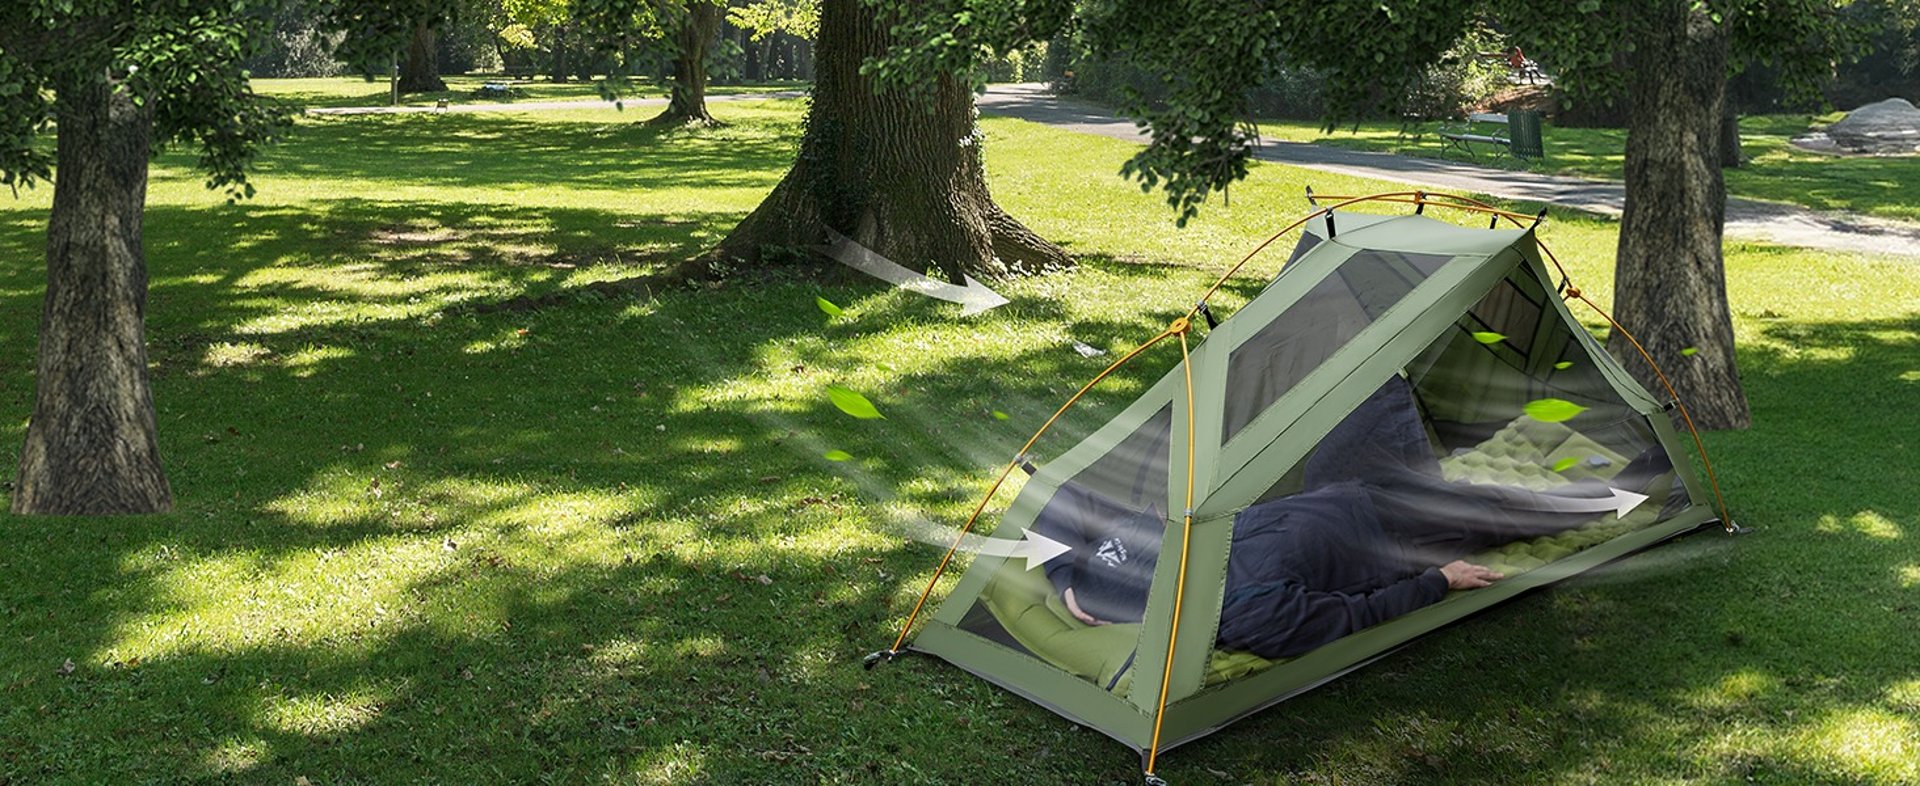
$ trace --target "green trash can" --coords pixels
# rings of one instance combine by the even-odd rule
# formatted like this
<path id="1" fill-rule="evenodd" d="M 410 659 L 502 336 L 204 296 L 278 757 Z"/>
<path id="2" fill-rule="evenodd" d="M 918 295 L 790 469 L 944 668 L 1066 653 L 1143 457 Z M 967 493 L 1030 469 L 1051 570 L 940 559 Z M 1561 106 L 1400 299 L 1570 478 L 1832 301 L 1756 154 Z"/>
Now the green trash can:
<path id="1" fill-rule="evenodd" d="M 1544 159 L 1544 146 L 1542 130 L 1542 116 L 1540 112 L 1527 110 L 1515 110 L 1508 113 L 1510 147 L 1513 155 L 1518 158 L 1530 161 Z"/>

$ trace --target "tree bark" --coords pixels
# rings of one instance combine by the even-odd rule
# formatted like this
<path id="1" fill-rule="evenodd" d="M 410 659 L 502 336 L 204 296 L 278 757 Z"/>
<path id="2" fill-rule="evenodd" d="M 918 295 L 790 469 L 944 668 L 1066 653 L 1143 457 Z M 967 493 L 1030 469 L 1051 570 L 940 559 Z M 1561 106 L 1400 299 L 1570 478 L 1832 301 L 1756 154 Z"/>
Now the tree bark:
<path id="1" fill-rule="evenodd" d="M 1626 197 L 1616 263 L 1616 316 L 1666 373 L 1699 427 L 1716 429 L 1745 428 L 1751 418 L 1737 370 L 1722 251 L 1726 191 L 1721 172 L 1721 119 L 1725 111 L 1728 44 L 1725 31 L 1685 0 L 1658 0 L 1647 5 L 1646 40 L 1636 48 L 1629 77 L 1631 110 L 1626 149 Z M 1665 389 L 1641 355 L 1616 331 L 1607 346 L 1648 389 L 1663 396 Z"/>
<path id="2" fill-rule="evenodd" d="M 696 1 L 688 4 L 685 19 L 676 35 L 677 53 L 674 61 L 669 102 L 665 111 L 648 121 L 649 125 L 690 125 L 711 126 L 719 124 L 708 111 L 705 100 L 708 77 L 706 58 L 724 15 L 721 6 Z"/>
<path id="3" fill-rule="evenodd" d="M 15 481 L 12 511 L 24 514 L 89 515 L 165 512 L 172 504 L 170 488 L 159 457 L 144 338 L 144 311 L 147 281 L 142 242 L 142 222 L 153 121 L 153 105 L 136 106 L 127 92 L 114 89 L 104 70 L 70 75 L 58 82 L 55 105 L 58 128 L 55 192 L 48 228 L 47 281 L 38 349 L 35 403 Z"/>
<path id="4" fill-rule="evenodd" d="M 881 90 L 859 71 L 863 60 L 887 51 L 889 25 L 861 0 L 822 0 L 816 49 L 817 76 L 798 160 L 771 194 L 705 258 L 711 263 L 770 263 L 780 257 L 766 250 L 805 248 L 826 242 L 829 228 L 904 266 L 961 281 L 962 274 L 983 277 L 1040 271 L 1072 264 L 1066 253 L 1001 210 L 990 197 L 982 165 L 972 94 L 966 83 L 945 74 L 927 86 L 924 98 L 894 87 Z"/>
<path id="5" fill-rule="evenodd" d="M 398 87 L 404 93 L 439 92 L 447 90 L 446 84 L 439 75 L 437 52 L 434 43 L 434 32 L 425 20 L 416 23 L 406 56 L 402 64 Z"/>

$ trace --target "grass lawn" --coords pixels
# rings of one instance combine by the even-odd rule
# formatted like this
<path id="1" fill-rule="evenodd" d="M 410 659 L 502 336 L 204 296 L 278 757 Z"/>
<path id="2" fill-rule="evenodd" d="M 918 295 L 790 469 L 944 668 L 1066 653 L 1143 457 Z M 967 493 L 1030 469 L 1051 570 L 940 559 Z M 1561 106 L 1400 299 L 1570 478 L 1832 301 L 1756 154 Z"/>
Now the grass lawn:
<path id="1" fill-rule="evenodd" d="M 1001 203 L 1082 258 L 1077 271 L 998 284 L 1012 304 L 980 316 L 868 283 L 773 272 L 750 284 L 672 289 L 641 299 L 598 297 L 581 284 L 649 271 L 713 243 L 775 184 L 794 150 L 799 101 L 716 104 L 725 129 L 659 132 L 608 109 L 516 114 L 308 118 L 262 162 L 258 199 L 231 205 L 203 190 L 180 153 L 156 166 L 146 236 L 152 275 L 149 325 L 161 443 L 179 504 L 172 515 L 116 520 L 0 520 L 0 783 L 513 783 L 1137 783 L 1137 761 L 1118 745 L 944 664 L 916 656 L 867 673 L 858 658 L 887 644 L 939 553 L 890 533 L 889 513 L 918 511 L 949 526 L 1046 412 L 1106 360 L 1081 358 L 1071 340 L 1119 352 L 1161 328 L 1228 262 L 1300 210 L 1302 185 L 1328 192 L 1384 186 L 1262 163 L 1231 200 L 1177 231 L 1161 201 L 1114 176 L 1130 145 L 1002 119 L 986 119 L 988 167 Z M 1169 755 L 1161 769 L 1175 783 L 1920 783 L 1920 500 L 1920 264 L 1839 254 L 1735 245 L 1728 280 L 1756 428 L 1708 437 L 1746 538 L 1700 533 L 1456 625 L 1349 677 Z M 10 478 L 29 411 L 48 188 L 0 205 L 0 403 L 0 477 Z M 1615 224 L 1571 215 L 1543 230 L 1583 286 L 1605 300 Z M 1063 428 L 1082 432 L 1169 367 L 1165 352 L 1132 364 Z M 827 403 L 831 382 L 865 391 L 889 419 L 854 422 Z M 1224 314 L 1277 268 L 1275 254 L 1224 293 Z M 527 294 L 557 294 L 554 306 L 524 312 L 471 307 Z M 819 295 L 847 309 L 830 321 L 813 304 Z"/>
<path id="2" fill-rule="evenodd" d="M 1748 116 L 1741 119 L 1743 153 L 1750 159 L 1742 168 L 1725 170 L 1727 186 L 1731 195 L 1760 200 L 1790 203 L 1823 210 L 1851 211 L 1893 219 L 1920 220 L 1920 157 L 1839 157 L 1809 152 L 1788 145 L 1788 139 L 1840 119 L 1840 113 L 1821 116 L 1793 115 Z M 1420 135 L 1403 134 L 1398 123 L 1371 122 L 1325 132 L 1317 122 L 1262 119 L 1261 133 L 1273 138 L 1408 155 L 1467 161 L 1458 151 L 1443 154 L 1436 123 L 1419 124 Z M 1622 180 L 1626 133 L 1623 129 L 1560 128 L 1549 125 L 1543 131 L 1546 160 L 1523 165 L 1530 170 L 1600 179 Z M 1509 159 L 1495 159 L 1482 153 L 1476 163 L 1513 168 L 1524 166 Z"/>
<path id="3" fill-rule="evenodd" d="M 440 92 L 404 94 L 402 105 L 429 106 L 442 99 L 454 104 L 493 103 L 520 101 L 600 100 L 599 81 L 554 83 L 542 77 L 533 79 L 514 79 L 497 75 L 443 75 L 448 90 Z M 286 99 L 310 107 L 383 106 L 390 101 L 389 82 L 384 78 L 369 80 L 354 76 L 314 78 L 253 79 L 255 92 Z M 709 88 L 709 95 L 768 92 L 803 89 L 808 85 L 803 82 L 777 82 L 757 85 L 716 85 Z M 666 85 L 636 82 L 637 95 L 642 98 L 660 98 L 668 94 Z M 477 95 L 479 88 L 486 83 L 507 83 L 513 91 L 507 98 Z"/>

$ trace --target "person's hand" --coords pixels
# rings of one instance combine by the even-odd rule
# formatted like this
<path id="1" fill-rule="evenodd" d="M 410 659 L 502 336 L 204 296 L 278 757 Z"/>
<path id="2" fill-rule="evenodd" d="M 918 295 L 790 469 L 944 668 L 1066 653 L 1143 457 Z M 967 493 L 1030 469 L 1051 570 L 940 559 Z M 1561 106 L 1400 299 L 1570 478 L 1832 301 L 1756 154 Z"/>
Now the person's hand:
<path id="1" fill-rule="evenodd" d="M 1082 610 L 1075 601 L 1073 590 L 1069 588 L 1063 592 L 1063 599 L 1068 609 L 1073 616 L 1084 623 L 1095 626 L 1111 624 L 1110 622 L 1096 618 Z"/>
<path id="2" fill-rule="evenodd" d="M 1504 578 L 1504 574 L 1496 572 L 1486 567 L 1469 563 L 1462 560 L 1457 560 L 1440 567 L 1441 571 L 1447 580 L 1449 589 L 1456 590 L 1468 590 L 1490 586 L 1493 582 Z"/>

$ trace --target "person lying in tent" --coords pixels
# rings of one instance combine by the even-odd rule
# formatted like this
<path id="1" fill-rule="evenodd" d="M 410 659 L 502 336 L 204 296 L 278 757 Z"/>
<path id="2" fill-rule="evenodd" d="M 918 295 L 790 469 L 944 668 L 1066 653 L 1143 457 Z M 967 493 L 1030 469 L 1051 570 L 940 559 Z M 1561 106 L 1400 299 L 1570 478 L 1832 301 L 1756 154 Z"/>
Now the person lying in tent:
<path id="1" fill-rule="evenodd" d="M 1345 636 L 1441 600 L 1448 591 L 1483 588 L 1505 576 L 1460 558 L 1505 543 L 1571 529 L 1604 515 L 1572 501 L 1612 498 L 1608 484 L 1584 480 L 1546 494 L 1516 487 L 1448 481 L 1442 477 L 1406 380 L 1395 376 L 1334 428 L 1306 463 L 1302 492 L 1251 506 L 1236 516 L 1218 635 L 1219 646 L 1272 658 L 1300 655 Z M 1157 510 L 1130 511 L 1068 483 L 1038 516 L 1031 530 L 1071 546 L 1073 550 L 1044 568 L 1069 611 L 1087 625 L 1140 621 L 1166 521 Z M 1658 445 L 1645 451 L 1612 480 L 1613 487 L 1640 488 L 1672 468 Z"/>

